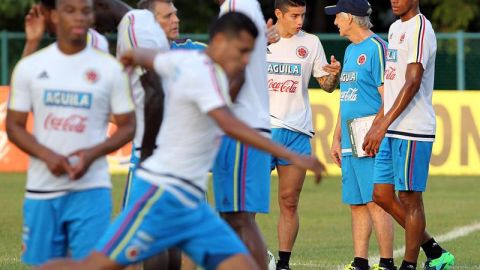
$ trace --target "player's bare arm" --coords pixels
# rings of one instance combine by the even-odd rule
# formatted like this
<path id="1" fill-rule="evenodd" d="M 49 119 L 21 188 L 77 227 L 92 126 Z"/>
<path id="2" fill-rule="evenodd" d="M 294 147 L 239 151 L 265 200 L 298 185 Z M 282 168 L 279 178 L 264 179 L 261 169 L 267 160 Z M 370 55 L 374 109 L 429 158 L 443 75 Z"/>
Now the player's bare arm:
<path id="1" fill-rule="evenodd" d="M 298 155 L 275 143 L 259 134 L 258 132 L 252 129 L 235 117 L 228 108 L 223 107 L 210 111 L 208 114 L 226 134 L 244 143 L 265 151 L 270 153 L 274 156 L 285 159 L 290 160 L 293 164 L 305 169 L 313 171 L 315 174 L 316 183 L 319 183 L 322 179 L 323 174 L 327 171 L 324 165 L 315 157 Z"/>
<path id="2" fill-rule="evenodd" d="M 340 62 L 336 60 L 334 56 L 332 54 L 330 64 L 323 66 L 323 70 L 329 73 L 329 75 L 324 76 L 317 78 L 316 78 L 321 88 L 325 90 L 326 92 L 330 93 L 334 91 L 338 85 L 341 72 L 341 66 Z"/>
<path id="3" fill-rule="evenodd" d="M 27 56 L 31 54 L 37 50 L 44 35 L 45 31 L 45 18 L 38 4 L 34 4 L 29 11 L 25 18 L 25 29 L 26 41 L 24 49 L 22 54 L 22 58 Z"/>
<path id="4" fill-rule="evenodd" d="M 341 160 L 342 156 L 341 149 L 341 118 L 340 109 L 339 111 L 336 126 L 334 132 L 330 154 L 331 157 L 334 162 L 337 166 L 341 168 Z"/>
<path id="5" fill-rule="evenodd" d="M 363 146 L 364 151 L 369 155 L 373 156 L 377 153 L 381 142 L 388 128 L 391 124 L 405 109 L 417 93 L 420 87 L 424 70 L 421 63 L 411 63 L 407 65 L 405 77 L 406 81 L 394 103 L 391 109 L 386 113 L 384 117 L 374 123 L 365 138 Z M 381 109 L 383 111 L 383 105 Z"/>
<path id="6" fill-rule="evenodd" d="M 160 50 L 156 49 L 151 49 L 144 48 L 140 49 L 127 51 L 121 56 L 120 61 L 125 67 L 141 66 L 149 70 L 153 70 L 154 68 L 154 60 L 156 55 L 161 52 Z"/>
<path id="7" fill-rule="evenodd" d="M 71 178 L 75 180 L 80 178 L 87 172 L 90 165 L 98 158 L 106 155 L 118 149 L 133 139 L 136 123 L 134 111 L 123 114 L 117 114 L 113 115 L 117 128 L 114 134 L 102 143 L 87 149 L 81 149 L 70 154 L 71 157 L 74 156 L 78 157 L 78 161 L 74 164 L 72 164 L 72 173 Z"/>
<path id="8" fill-rule="evenodd" d="M 39 143 L 33 135 L 27 131 L 26 127 L 27 123 L 28 113 L 11 110 L 7 110 L 6 123 L 6 128 L 8 139 L 23 151 L 32 156 L 40 159 L 46 163 L 48 168 L 52 174 L 58 177 L 66 173 L 71 174 L 71 169 L 67 157 L 60 155 L 43 145 Z"/>

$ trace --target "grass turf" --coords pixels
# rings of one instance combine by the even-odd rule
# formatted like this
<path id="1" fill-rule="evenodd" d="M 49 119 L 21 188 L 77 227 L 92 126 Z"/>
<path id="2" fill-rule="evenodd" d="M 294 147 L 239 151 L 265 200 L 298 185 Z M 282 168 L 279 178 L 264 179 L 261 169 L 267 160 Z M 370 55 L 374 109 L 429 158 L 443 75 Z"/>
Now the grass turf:
<path id="1" fill-rule="evenodd" d="M 341 203 L 341 181 L 339 177 L 329 177 L 319 186 L 315 186 L 312 179 L 307 179 L 301 196 L 300 211 L 301 227 L 291 260 L 292 268 L 296 270 L 309 269 L 338 269 L 338 266 L 348 263 L 353 258 L 350 225 L 350 215 L 348 207 Z M 437 176 L 429 178 L 428 189 L 424 196 L 428 230 L 434 235 L 442 235 L 458 227 L 480 222 L 480 204 L 478 200 L 478 187 L 480 179 L 478 176 L 466 177 Z M 22 201 L 24 194 L 25 174 L 0 174 L 0 269 L 10 270 L 27 269 L 19 260 L 21 246 L 22 218 Z M 480 230 L 467 235 L 440 244 L 456 255 L 456 269 L 480 269 L 480 258 L 478 249 L 480 241 Z M 272 176 L 271 211 L 270 215 L 258 215 L 258 222 L 270 250 L 275 254 L 277 249 L 276 234 L 276 224 L 278 216 L 277 195 L 277 178 Z M 125 175 L 117 175 L 113 177 L 115 212 L 119 210 L 124 183 Z M 397 225 L 395 239 L 395 248 L 403 246 L 403 231 Z M 372 236 L 370 251 L 371 256 L 377 254 L 375 239 Z M 400 264 L 402 258 L 395 258 L 396 264 Z M 426 260 L 421 253 L 420 261 Z"/>

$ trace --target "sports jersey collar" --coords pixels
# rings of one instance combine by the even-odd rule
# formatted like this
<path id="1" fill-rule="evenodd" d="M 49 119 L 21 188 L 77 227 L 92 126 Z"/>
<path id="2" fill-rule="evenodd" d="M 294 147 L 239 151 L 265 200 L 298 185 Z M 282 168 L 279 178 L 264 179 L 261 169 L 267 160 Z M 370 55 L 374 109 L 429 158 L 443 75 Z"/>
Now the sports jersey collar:
<path id="1" fill-rule="evenodd" d="M 66 54 L 59 49 L 57 41 L 50 46 L 53 46 L 54 50 L 60 55 L 65 58 L 70 59 L 75 59 L 82 56 L 90 50 L 89 46 L 87 46 L 82 50 L 74 54 Z"/>

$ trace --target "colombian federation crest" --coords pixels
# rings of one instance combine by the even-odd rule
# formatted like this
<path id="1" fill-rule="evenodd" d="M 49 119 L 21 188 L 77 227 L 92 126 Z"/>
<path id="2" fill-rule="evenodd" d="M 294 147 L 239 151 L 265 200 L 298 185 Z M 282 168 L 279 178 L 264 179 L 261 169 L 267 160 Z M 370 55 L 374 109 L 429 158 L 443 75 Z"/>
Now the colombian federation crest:
<path id="1" fill-rule="evenodd" d="M 133 261 L 138 257 L 139 253 L 139 247 L 135 246 L 129 246 L 125 251 L 125 255 L 128 260 Z"/>
<path id="2" fill-rule="evenodd" d="M 92 84 L 96 83 L 99 79 L 99 77 L 98 73 L 94 70 L 88 70 L 85 74 L 85 78 L 88 82 Z"/>
<path id="3" fill-rule="evenodd" d="M 307 48 L 303 46 L 299 46 L 296 50 L 296 53 L 297 57 L 304 59 L 305 58 L 308 56 L 308 52 L 309 53 Z"/>
<path id="4" fill-rule="evenodd" d="M 357 59 L 357 63 L 358 65 L 362 65 L 366 62 L 367 58 L 368 57 L 364 54 L 361 54 Z"/>

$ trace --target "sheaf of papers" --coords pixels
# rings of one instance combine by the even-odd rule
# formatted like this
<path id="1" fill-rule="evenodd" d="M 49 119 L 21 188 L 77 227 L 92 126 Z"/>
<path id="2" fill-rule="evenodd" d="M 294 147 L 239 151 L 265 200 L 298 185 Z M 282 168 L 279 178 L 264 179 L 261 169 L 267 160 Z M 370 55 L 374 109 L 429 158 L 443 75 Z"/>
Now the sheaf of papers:
<path id="1" fill-rule="evenodd" d="M 357 118 L 347 121 L 347 125 L 349 129 L 350 139 L 352 148 L 352 152 L 353 156 L 358 157 L 363 157 L 368 156 L 362 148 L 363 143 L 366 135 L 370 129 L 375 118 L 375 114 L 371 116 Z"/>

